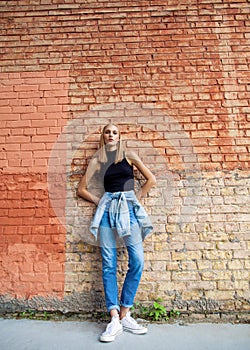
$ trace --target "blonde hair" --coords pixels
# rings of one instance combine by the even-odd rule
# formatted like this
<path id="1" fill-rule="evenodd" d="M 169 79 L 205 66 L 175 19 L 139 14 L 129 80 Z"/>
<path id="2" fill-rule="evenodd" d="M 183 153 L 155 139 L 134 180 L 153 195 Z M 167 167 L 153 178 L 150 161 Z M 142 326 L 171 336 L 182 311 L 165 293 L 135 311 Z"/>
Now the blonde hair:
<path id="1" fill-rule="evenodd" d="M 117 149 L 116 153 L 115 164 L 123 160 L 124 156 L 124 151 L 121 133 L 119 127 L 111 122 L 103 127 L 100 139 L 99 146 L 98 159 L 100 163 L 106 163 L 108 160 L 106 150 L 106 146 L 104 140 L 104 135 L 105 131 L 108 126 L 114 126 L 118 129 L 119 135 L 119 140 L 117 144 Z"/>

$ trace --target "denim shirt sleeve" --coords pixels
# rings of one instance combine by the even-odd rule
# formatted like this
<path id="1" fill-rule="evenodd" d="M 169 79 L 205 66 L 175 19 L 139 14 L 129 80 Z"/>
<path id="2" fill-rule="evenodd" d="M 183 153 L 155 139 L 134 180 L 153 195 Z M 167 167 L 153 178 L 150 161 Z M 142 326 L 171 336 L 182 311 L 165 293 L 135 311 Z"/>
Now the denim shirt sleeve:
<path id="1" fill-rule="evenodd" d="M 110 204 L 109 211 L 109 215 L 111 227 L 117 230 L 117 233 L 119 237 L 124 237 L 128 235 L 130 235 L 130 221 L 128 205 L 126 197 L 125 192 L 118 192 L 111 196 L 113 197 L 112 198 Z"/>
<path id="2" fill-rule="evenodd" d="M 94 236 L 97 241 L 98 235 L 98 231 L 102 217 L 106 208 L 106 206 L 109 200 L 109 199 L 106 192 L 104 194 L 100 200 L 97 207 L 93 218 L 90 225 L 90 231 Z"/>
<path id="3" fill-rule="evenodd" d="M 149 217 L 141 203 L 140 203 L 135 195 L 134 196 L 134 204 L 135 216 L 139 225 L 141 229 L 142 236 L 142 240 L 143 240 L 150 234 L 153 229 L 153 226 Z"/>

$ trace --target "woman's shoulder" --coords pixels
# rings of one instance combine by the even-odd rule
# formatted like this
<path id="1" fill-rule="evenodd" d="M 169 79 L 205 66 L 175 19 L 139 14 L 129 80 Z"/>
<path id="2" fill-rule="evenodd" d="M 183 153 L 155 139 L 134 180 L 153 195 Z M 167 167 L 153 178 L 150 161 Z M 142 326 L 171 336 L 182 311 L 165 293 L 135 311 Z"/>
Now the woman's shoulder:
<path id="1" fill-rule="evenodd" d="M 126 160 L 128 161 L 130 165 L 132 165 L 136 163 L 140 158 L 139 157 L 134 151 L 130 150 L 126 150 L 125 155 Z"/>
<path id="2" fill-rule="evenodd" d="M 94 170 L 99 170 L 100 168 L 100 163 L 98 157 L 94 157 L 90 159 L 88 167 L 92 168 Z"/>

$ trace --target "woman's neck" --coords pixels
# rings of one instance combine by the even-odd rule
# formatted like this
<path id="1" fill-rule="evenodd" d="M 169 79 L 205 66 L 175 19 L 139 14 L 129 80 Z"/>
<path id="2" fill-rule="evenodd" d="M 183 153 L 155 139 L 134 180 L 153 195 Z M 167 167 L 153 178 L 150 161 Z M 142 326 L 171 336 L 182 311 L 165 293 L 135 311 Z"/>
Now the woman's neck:
<path id="1" fill-rule="evenodd" d="M 117 150 L 117 146 L 115 144 L 114 146 L 106 147 L 106 152 L 113 152 Z"/>

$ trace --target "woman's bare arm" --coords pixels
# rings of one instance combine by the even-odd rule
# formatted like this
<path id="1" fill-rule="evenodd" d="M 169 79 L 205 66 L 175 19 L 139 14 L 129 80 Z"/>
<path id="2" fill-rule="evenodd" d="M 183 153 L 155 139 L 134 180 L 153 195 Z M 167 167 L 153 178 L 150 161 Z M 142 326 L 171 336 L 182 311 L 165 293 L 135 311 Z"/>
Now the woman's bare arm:
<path id="1" fill-rule="evenodd" d="M 90 192 L 88 191 L 87 186 L 88 183 L 95 173 L 99 168 L 99 164 L 97 158 L 93 158 L 90 162 L 85 173 L 80 181 L 77 192 L 77 194 L 86 200 L 94 203 L 97 205 L 98 205 L 100 198 L 99 198 Z"/>
<path id="2" fill-rule="evenodd" d="M 134 152 L 130 151 L 131 152 L 126 153 L 126 157 L 130 164 L 134 165 L 140 172 L 144 177 L 146 180 L 146 181 L 142 187 L 140 192 L 140 196 L 143 197 L 147 196 L 146 195 L 150 190 L 156 183 L 156 179 L 152 172 L 146 167 L 138 155 Z"/>

